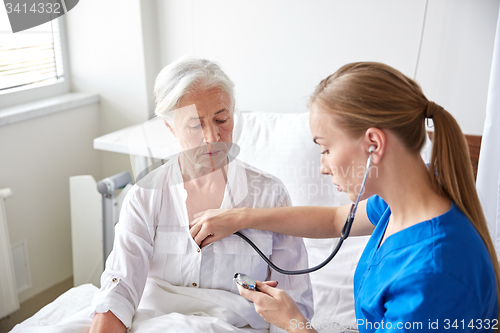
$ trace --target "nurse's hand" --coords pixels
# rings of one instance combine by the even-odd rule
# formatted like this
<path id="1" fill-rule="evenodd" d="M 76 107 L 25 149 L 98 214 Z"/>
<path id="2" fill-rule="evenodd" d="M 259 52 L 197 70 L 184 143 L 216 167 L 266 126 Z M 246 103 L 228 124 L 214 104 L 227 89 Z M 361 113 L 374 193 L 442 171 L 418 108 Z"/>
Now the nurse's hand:
<path id="1" fill-rule="evenodd" d="M 264 282 L 256 281 L 256 285 L 259 290 L 259 292 L 245 289 L 238 285 L 239 294 L 253 302 L 257 313 L 266 321 L 288 332 L 316 332 L 314 329 L 306 329 L 307 320 L 303 315 L 292 298 L 284 291 L 280 289 L 274 288 L 277 284 L 275 281 L 268 281 Z"/>
<path id="2" fill-rule="evenodd" d="M 194 219 L 190 224 L 190 233 L 197 244 L 201 247 L 203 247 L 213 242 L 224 238 L 245 227 L 240 227 L 240 223 L 244 208 L 237 208 L 235 209 L 212 209 L 202 212 L 194 214 Z"/>

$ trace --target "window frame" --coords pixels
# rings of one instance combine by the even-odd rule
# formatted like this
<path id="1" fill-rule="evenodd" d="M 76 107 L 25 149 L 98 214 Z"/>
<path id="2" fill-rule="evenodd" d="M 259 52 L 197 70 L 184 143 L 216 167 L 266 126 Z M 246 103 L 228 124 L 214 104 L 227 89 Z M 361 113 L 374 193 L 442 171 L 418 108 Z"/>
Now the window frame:
<path id="1" fill-rule="evenodd" d="M 9 107 L 44 99 L 65 94 L 70 92 L 70 83 L 69 60 L 65 14 L 57 18 L 59 25 L 62 60 L 62 64 L 64 76 L 62 82 L 36 84 L 35 86 L 28 86 L 9 89 L 0 93 L 0 112 L 4 109 Z"/>

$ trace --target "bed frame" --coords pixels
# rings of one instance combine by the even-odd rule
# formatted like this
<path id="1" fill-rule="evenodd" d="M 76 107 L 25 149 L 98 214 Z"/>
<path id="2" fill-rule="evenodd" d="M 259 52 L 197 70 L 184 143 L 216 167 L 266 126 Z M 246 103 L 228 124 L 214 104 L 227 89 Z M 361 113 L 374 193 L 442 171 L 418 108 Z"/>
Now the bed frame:
<path id="1" fill-rule="evenodd" d="M 476 179 L 477 177 L 478 165 L 480 150 L 481 146 L 482 136 L 474 135 L 465 135 L 468 145 L 471 163 L 473 168 L 474 178 Z M 430 131 L 428 132 L 430 140 L 432 141 L 434 132 Z"/>

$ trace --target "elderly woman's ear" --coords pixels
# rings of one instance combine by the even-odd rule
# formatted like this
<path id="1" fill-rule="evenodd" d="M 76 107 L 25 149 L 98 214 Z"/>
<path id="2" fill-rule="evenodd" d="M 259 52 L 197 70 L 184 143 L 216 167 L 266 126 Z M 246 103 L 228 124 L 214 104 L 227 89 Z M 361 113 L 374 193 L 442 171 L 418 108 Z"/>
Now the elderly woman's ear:
<path id="1" fill-rule="evenodd" d="M 163 119 L 164 123 L 166 126 L 174 136 L 175 138 L 176 136 L 174 129 L 168 124 L 168 122 L 164 119 Z"/>

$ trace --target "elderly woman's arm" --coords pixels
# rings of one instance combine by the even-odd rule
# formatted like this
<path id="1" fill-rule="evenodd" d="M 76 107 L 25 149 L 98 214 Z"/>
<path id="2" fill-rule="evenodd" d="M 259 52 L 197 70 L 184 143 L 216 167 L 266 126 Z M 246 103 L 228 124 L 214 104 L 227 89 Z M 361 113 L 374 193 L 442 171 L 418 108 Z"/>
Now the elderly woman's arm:
<path id="1" fill-rule="evenodd" d="M 336 207 L 308 206 L 270 208 L 262 209 L 240 208 L 228 210 L 210 210 L 197 214 L 191 225 L 190 233 L 198 244 L 205 246 L 215 241 L 228 236 L 239 230 L 247 228 L 272 231 L 289 235 L 310 238 L 330 238 L 339 237 L 346 218 L 350 210 L 350 205 Z M 359 203 L 355 220 L 352 227 L 350 235 L 355 236 L 370 235 L 374 228 L 366 215 L 366 200 Z"/>
<path id="2" fill-rule="evenodd" d="M 124 324 L 110 311 L 104 313 L 99 313 L 95 315 L 90 329 L 89 333 L 122 333 L 126 332 L 126 328 Z"/>
<path id="3" fill-rule="evenodd" d="M 108 332 L 103 327 L 109 327 L 123 333 L 122 329 L 130 326 L 144 289 L 150 265 L 150 261 L 153 255 L 153 237 L 154 211 L 155 199 L 150 197 L 150 193 L 134 185 L 127 195 L 123 203 L 119 220 L 115 228 L 116 235 L 114 241 L 113 250 L 106 261 L 106 268 L 101 277 L 101 287 L 99 291 L 94 297 L 92 305 L 92 313 L 94 317 L 92 326 L 95 332 Z"/>

